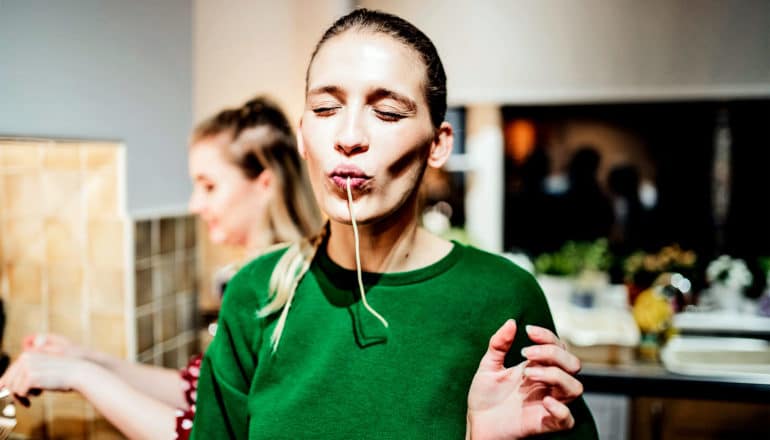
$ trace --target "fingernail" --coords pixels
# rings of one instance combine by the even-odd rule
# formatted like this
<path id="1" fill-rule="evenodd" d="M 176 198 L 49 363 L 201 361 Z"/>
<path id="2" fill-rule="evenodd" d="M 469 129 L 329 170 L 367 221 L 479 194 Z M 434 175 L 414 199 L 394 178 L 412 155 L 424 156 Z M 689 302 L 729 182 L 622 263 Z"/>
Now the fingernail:
<path id="1" fill-rule="evenodd" d="M 527 353 L 528 351 L 526 347 L 524 348 L 522 348 L 521 353 L 522 357 L 527 358 L 528 358 Z"/>
<path id="2" fill-rule="evenodd" d="M 526 367 L 523 371 L 524 376 L 529 377 L 536 377 L 538 373 L 536 369 L 529 367 L 527 369 Z"/>
<path id="3" fill-rule="evenodd" d="M 526 332 L 529 333 L 536 332 L 537 330 L 534 326 L 530 325 L 526 325 Z"/>

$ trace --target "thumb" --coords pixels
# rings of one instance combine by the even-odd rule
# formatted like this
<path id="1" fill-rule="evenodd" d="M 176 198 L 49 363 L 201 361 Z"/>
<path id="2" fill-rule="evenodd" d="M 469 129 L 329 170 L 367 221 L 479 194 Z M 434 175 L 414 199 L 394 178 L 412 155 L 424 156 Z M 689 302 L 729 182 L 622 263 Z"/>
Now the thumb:
<path id="1" fill-rule="evenodd" d="M 479 370 L 495 371 L 504 369 L 504 359 L 511 347 L 515 337 L 517 327 L 516 323 L 513 319 L 509 319 L 500 327 L 490 339 L 488 349 L 481 361 Z"/>

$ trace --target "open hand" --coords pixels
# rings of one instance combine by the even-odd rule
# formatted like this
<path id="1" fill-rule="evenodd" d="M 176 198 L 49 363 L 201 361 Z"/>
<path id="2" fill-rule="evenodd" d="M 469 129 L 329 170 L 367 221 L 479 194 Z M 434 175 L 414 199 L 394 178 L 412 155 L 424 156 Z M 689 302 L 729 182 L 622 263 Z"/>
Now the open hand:
<path id="1" fill-rule="evenodd" d="M 538 344 L 524 349 L 523 353 L 527 360 L 513 367 L 505 368 L 503 361 L 512 344 L 516 333 L 516 322 L 509 320 L 491 337 L 488 350 L 483 357 L 472 382 L 468 397 L 468 433 L 473 440 L 488 439 L 514 439 L 532 435 L 569 429 L 574 426 L 575 420 L 566 404 L 581 395 L 583 390 L 582 384 L 572 376 L 580 370 L 580 361 L 565 349 L 564 344 L 549 330 L 535 326 L 527 326 L 528 337 Z"/>

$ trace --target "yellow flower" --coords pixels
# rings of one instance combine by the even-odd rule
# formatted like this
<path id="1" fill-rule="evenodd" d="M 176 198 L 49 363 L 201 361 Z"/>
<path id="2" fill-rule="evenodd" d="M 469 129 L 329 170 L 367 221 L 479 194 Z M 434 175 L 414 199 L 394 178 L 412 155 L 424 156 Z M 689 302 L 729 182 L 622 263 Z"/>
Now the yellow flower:
<path id="1" fill-rule="evenodd" d="M 665 330 L 672 316 L 673 312 L 668 300 L 654 288 L 650 288 L 645 290 L 639 294 L 633 307 L 632 313 L 640 329 L 644 332 L 656 333 Z"/>

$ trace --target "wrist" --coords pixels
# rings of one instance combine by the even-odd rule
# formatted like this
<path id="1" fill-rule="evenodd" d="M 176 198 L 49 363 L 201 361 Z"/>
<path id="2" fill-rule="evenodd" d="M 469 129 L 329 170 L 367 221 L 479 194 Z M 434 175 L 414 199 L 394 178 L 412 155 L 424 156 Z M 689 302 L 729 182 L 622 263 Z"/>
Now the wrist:
<path id="1" fill-rule="evenodd" d="M 469 409 L 466 414 L 466 440 L 515 440 L 521 437 L 510 434 L 505 434 L 496 429 L 496 424 L 492 421 L 485 421 L 483 415 L 475 413 Z"/>
<path id="2" fill-rule="evenodd" d="M 85 396 L 94 391 L 94 387 L 99 387 L 105 385 L 109 373 L 106 369 L 95 363 L 87 360 L 78 360 L 72 365 L 75 371 L 72 381 L 70 385 L 74 391 L 76 391 Z"/>

